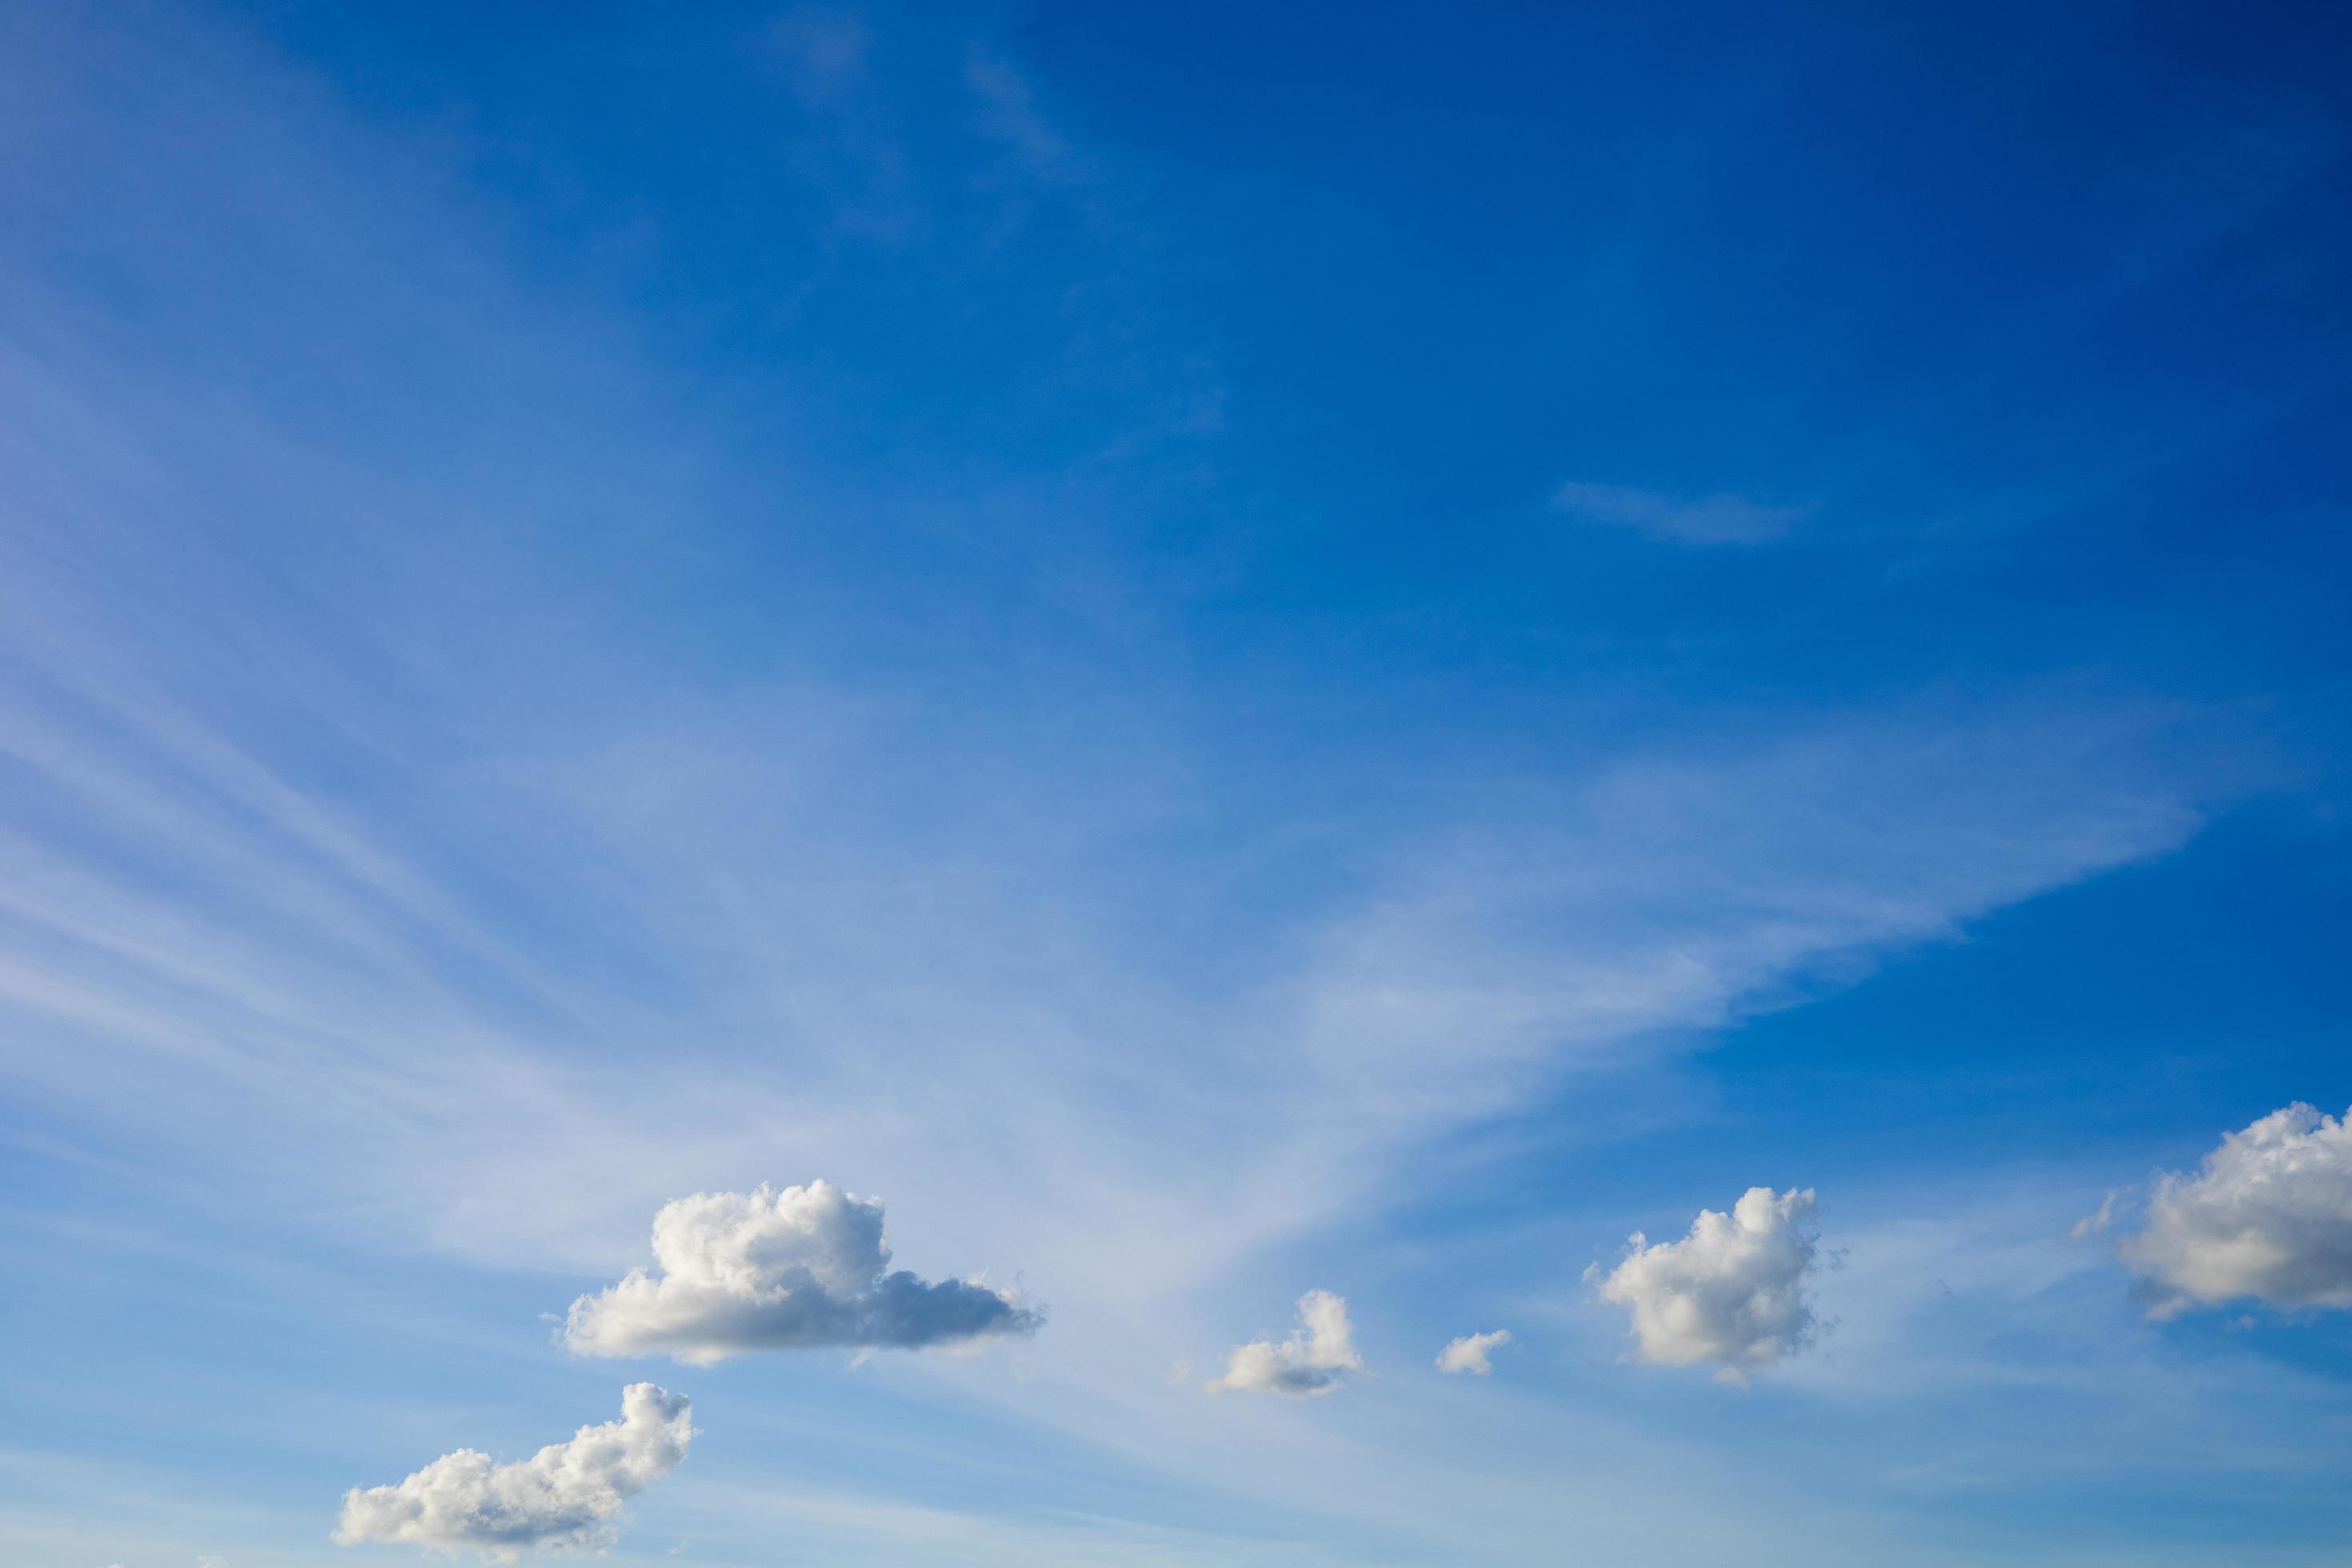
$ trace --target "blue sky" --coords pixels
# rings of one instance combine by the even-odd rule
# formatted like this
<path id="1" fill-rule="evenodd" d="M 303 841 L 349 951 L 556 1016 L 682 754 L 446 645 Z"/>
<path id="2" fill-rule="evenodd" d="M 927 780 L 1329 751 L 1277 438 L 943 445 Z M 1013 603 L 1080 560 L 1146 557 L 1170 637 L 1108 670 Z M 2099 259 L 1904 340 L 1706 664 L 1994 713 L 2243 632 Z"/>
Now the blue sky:
<path id="1" fill-rule="evenodd" d="M 2352 147 L 2345 20 L 2307 6 L 914 7 L 47 5 L 0 4 L 0 1225 L 8 1256 L 0 1559 L 41 1568 L 399 1563 L 501 1542 L 347 1510 L 465 1448 L 520 1464 L 655 1384 L 691 1399 L 691 1447 L 632 1403 L 629 1461 L 512 1516 L 525 1556 L 587 1543 L 625 1563 L 2339 1563 L 2352 1536 L 2352 1145 L 2315 1117 L 2352 1105 Z M 738 1244 L 814 1260 L 772 1300 L 709 1275 Z M 1701 1216 L 1798 1194 L 1727 1251 Z M 1449 1340 L 1504 1329 L 1486 1375 L 1433 1364 Z M 859 1203 L 886 1203 L 891 1311 Z M 1308 1291 L 1341 1299 L 1339 1332 L 1297 1321 Z"/>

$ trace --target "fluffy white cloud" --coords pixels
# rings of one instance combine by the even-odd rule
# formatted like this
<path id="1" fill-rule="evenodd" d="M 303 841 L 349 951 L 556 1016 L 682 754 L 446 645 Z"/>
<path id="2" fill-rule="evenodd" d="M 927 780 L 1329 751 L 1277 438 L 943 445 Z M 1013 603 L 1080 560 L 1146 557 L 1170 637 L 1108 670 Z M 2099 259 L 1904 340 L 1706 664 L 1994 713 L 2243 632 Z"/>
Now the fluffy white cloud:
<path id="1" fill-rule="evenodd" d="M 2149 1194 L 2144 1226 L 2118 1247 L 2121 1258 L 2161 1293 L 2149 1315 L 2163 1319 L 2197 1307 L 2251 1298 L 2284 1309 L 2352 1308 L 2352 1114 L 2340 1121 L 2296 1102 L 2226 1136 L 2193 1175 L 2169 1172 L 2158 1177 Z"/>
<path id="2" fill-rule="evenodd" d="M 1361 1369 L 1363 1363 L 1354 1345 L 1345 1299 L 1328 1290 L 1315 1289 L 1303 1294 L 1297 1304 L 1302 1326 L 1283 1342 L 1257 1341 L 1236 1347 L 1231 1353 L 1224 1375 L 1203 1385 L 1211 1392 L 1263 1392 L 1299 1399 L 1325 1394 L 1339 1386 L 1348 1373 Z"/>
<path id="3" fill-rule="evenodd" d="M 371 1542 L 415 1543 L 443 1552 L 475 1547 L 486 1562 L 514 1562 L 530 1547 L 600 1548 L 613 1540 L 627 1498 L 663 1479 L 683 1460 L 694 1433 L 688 1399 L 646 1382 L 625 1389 L 621 1420 L 582 1427 L 570 1440 L 543 1447 L 529 1460 L 501 1465 L 476 1449 L 457 1449 L 396 1484 L 347 1491 L 334 1540 L 341 1545 Z"/>
<path id="4" fill-rule="evenodd" d="M 764 1184 L 752 1193 L 699 1194 L 667 1204 L 656 1214 L 652 1241 L 656 1270 L 635 1269 L 602 1293 L 578 1298 L 569 1310 L 564 1338 L 574 1352 L 597 1356 L 662 1354 L 705 1366 L 751 1350 L 828 1347 L 920 1348 L 1034 1331 L 1043 1320 L 1011 1294 L 974 1281 L 926 1282 L 909 1271 L 889 1271 L 883 1205 L 817 1181 L 777 1190 Z"/>
<path id="5" fill-rule="evenodd" d="M 1439 1352 L 1434 1363 L 1440 1371 L 1451 1373 L 1466 1373 L 1483 1376 L 1491 1373 L 1490 1351 L 1512 1342 L 1513 1336 L 1507 1329 L 1458 1337 L 1449 1342 Z"/>
<path id="6" fill-rule="evenodd" d="M 1677 1366 L 1716 1362 L 1729 1381 L 1745 1381 L 1746 1370 L 1775 1362 L 1809 1342 L 1816 1325 L 1806 1286 L 1817 1261 L 1818 1240 L 1812 1227 L 1816 1194 L 1809 1189 L 1779 1194 L 1760 1185 L 1747 1190 L 1729 1215 L 1703 1209 L 1681 1241 L 1649 1245 L 1638 1231 L 1630 1239 L 1628 1255 L 1599 1286 L 1602 1299 L 1629 1308 L 1641 1359 Z"/>

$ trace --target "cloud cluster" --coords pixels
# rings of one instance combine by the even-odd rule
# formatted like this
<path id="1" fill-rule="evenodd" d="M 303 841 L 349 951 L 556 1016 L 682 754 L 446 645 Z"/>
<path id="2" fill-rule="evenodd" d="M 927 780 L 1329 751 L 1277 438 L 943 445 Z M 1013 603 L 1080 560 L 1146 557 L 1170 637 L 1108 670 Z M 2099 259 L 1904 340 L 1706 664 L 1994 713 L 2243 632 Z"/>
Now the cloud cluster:
<path id="1" fill-rule="evenodd" d="M 2149 1195 L 2144 1226 L 2121 1243 L 2119 1256 L 2160 1294 L 2149 1315 L 2164 1319 L 2191 1309 L 2250 1297 L 2283 1309 L 2352 1308 L 2352 1113 L 2340 1121 L 2298 1101 L 2226 1136 L 2193 1175 L 2169 1172 L 2158 1177 Z"/>
<path id="2" fill-rule="evenodd" d="M 1439 1352 L 1434 1363 L 1440 1372 L 1484 1376 L 1492 1373 L 1489 1352 L 1511 1342 L 1513 1337 L 1507 1329 L 1458 1337 L 1449 1342 Z"/>
<path id="3" fill-rule="evenodd" d="M 1224 1375 L 1204 1384 L 1209 1392 L 1260 1392 L 1300 1399 L 1328 1393 L 1364 1364 L 1354 1345 L 1345 1299 L 1328 1290 L 1314 1289 L 1302 1296 L 1297 1304 L 1302 1327 L 1280 1343 L 1265 1339 L 1244 1344 L 1232 1351 Z"/>
<path id="4" fill-rule="evenodd" d="M 604 1292 L 577 1299 L 569 1310 L 563 1336 L 575 1353 L 605 1357 L 663 1354 L 703 1366 L 755 1350 L 837 1347 L 914 1349 L 1034 1331 L 1043 1320 L 1008 1293 L 971 1280 L 928 1282 L 907 1271 L 889 1272 L 883 1204 L 817 1182 L 775 1190 L 764 1184 L 752 1193 L 699 1194 L 665 1205 L 655 1215 L 652 1240 L 656 1269 L 635 1269 Z"/>
<path id="5" fill-rule="evenodd" d="M 334 1540 L 341 1545 L 373 1542 L 420 1544 L 439 1551 L 478 1550 L 485 1561 L 509 1563 L 529 1547 L 600 1548 L 611 1542 L 626 1500 L 664 1479 L 683 1460 L 694 1433 L 688 1399 L 645 1382 L 625 1389 L 621 1420 L 582 1427 L 570 1440 L 543 1447 L 529 1460 L 501 1465 L 476 1449 L 457 1449 L 409 1476 L 398 1484 L 347 1491 Z"/>
<path id="6" fill-rule="evenodd" d="M 1600 1284 L 1601 1298 L 1629 1308 L 1641 1359 L 1672 1366 L 1717 1363 L 1725 1378 L 1744 1382 L 1747 1370 L 1776 1362 L 1811 1342 L 1816 1321 L 1805 1290 L 1817 1261 L 1818 1240 L 1811 1225 L 1816 1197 L 1811 1189 L 1779 1194 L 1759 1185 L 1747 1190 L 1729 1215 L 1702 1209 L 1684 1240 L 1649 1245 L 1639 1232 L 1631 1237 L 1627 1257 Z"/>

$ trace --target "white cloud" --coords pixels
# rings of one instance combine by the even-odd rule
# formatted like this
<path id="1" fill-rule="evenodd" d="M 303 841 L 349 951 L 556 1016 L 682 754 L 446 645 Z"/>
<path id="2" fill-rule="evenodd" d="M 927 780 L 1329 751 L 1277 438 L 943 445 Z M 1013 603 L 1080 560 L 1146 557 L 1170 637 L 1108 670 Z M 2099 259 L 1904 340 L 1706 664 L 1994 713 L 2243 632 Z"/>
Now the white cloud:
<path id="1" fill-rule="evenodd" d="M 2166 1172 L 2153 1184 L 2142 1229 L 2122 1242 L 2118 1254 L 2160 1294 L 2149 1316 L 2164 1319 L 2194 1308 L 2250 1297 L 2282 1309 L 2352 1308 L 2352 1118 L 2337 1120 L 2298 1101 L 2226 1136 L 2194 1175 Z"/>
<path id="2" fill-rule="evenodd" d="M 2120 1207 L 2127 1202 L 2127 1194 L 2118 1190 L 2108 1190 L 2095 1211 L 2078 1219 L 2066 1232 L 2067 1240 L 2081 1241 L 2104 1233 L 2111 1227 Z"/>
<path id="3" fill-rule="evenodd" d="M 1781 536 L 1810 510 L 1801 507 L 1765 505 L 1736 495 L 1717 493 L 1693 500 L 1624 486 L 1572 482 L 1562 485 L 1553 495 L 1553 509 L 1588 522 L 1632 528 L 1653 537 L 1696 544 L 1761 543 Z"/>
<path id="4" fill-rule="evenodd" d="M 1638 1231 L 1631 1238 L 1627 1257 L 1600 1284 L 1602 1299 L 1629 1308 L 1641 1359 L 1677 1366 L 1717 1362 L 1728 1380 L 1744 1382 L 1746 1370 L 1771 1363 L 1809 1343 L 1816 1326 L 1806 1287 L 1817 1259 L 1817 1237 L 1811 1226 L 1816 1200 L 1811 1189 L 1780 1194 L 1759 1185 L 1747 1190 L 1729 1215 L 1703 1209 L 1683 1241 L 1648 1245 Z"/>
<path id="5" fill-rule="evenodd" d="M 624 1390 L 621 1420 L 583 1427 L 568 1441 L 545 1447 L 529 1460 L 501 1465 L 478 1450 L 461 1449 L 445 1456 L 395 1485 L 347 1491 L 335 1540 L 340 1545 L 373 1542 L 414 1543 L 446 1552 L 472 1547 L 488 1562 L 515 1562 L 526 1547 L 602 1548 L 614 1539 L 626 1500 L 664 1479 L 682 1461 L 694 1433 L 688 1398 L 642 1382 Z"/>
<path id="6" fill-rule="evenodd" d="M 1489 1352 L 1511 1342 L 1513 1337 L 1507 1329 L 1458 1337 L 1449 1342 L 1439 1352 L 1434 1363 L 1440 1371 L 1451 1373 L 1466 1373 L 1483 1376 L 1492 1373 Z"/>
<path id="7" fill-rule="evenodd" d="M 1363 1363 L 1354 1345 L 1344 1298 L 1327 1290 L 1314 1289 L 1300 1297 L 1297 1306 L 1302 1327 L 1280 1343 L 1265 1339 L 1240 1345 L 1231 1352 L 1225 1374 L 1204 1384 L 1209 1392 L 1263 1392 L 1297 1399 L 1319 1395 L 1338 1387 L 1349 1373 L 1362 1369 Z"/>
<path id="8" fill-rule="evenodd" d="M 971 1280 L 925 1281 L 908 1271 L 889 1272 L 883 1204 L 817 1182 L 776 1190 L 765 1184 L 751 1194 L 699 1194 L 665 1205 L 655 1216 L 652 1240 L 657 1270 L 634 1269 L 616 1285 L 572 1302 L 564 1331 L 566 1342 L 577 1353 L 598 1356 L 664 1354 L 700 1365 L 756 1350 L 835 1347 L 915 1349 L 1034 1331 L 1043 1320 L 1008 1292 Z"/>
<path id="9" fill-rule="evenodd" d="M 351 433 L 413 428 L 348 398 L 278 423 L 270 389 L 77 352 L 62 312 L 42 310 L 57 378 L 0 392 L 18 449 L 41 453 L 58 531 L 10 559 L 7 631 L 57 669 L 88 671 L 72 753 L 51 754 L 60 832 L 30 817 L 4 883 L 27 996 L 7 1017 L 29 1098 L 67 1108 L 96 1150 L 173 1159 L 203 1200 L 288 1220 L 357 1214 L 411 1249 L 618 1279 L 656 1206 L 794 1148 L 803 1171 L 887 1170 L 898 1251 L 931 1276 L 1003 1259 L 1045 1275 L 1089 1352 L 970 1394 L 1293 1504 L 1374 1490 L 1365 1507 L 1458 1525 L 1476 1464 L 1457 1451 L 1444 1485 L 1365 1488 L 1354 1466 L 1272 1467 L 1132 1413 L 1133 1349 L 1195 1321 L 1197 1286 L 1334 1213 L 1370 1218 L 1455 1121 L 1521 1089 L 1523 1063 L 1646 1072 L 1652 1047 L 1832 984 L 2009 900 L 2178 841 L 2207 795 L 2147 765 L 2149 747 L 2095 744 L 2101 703 L 2067 701 L 2047 730 L 1939 705 L 1725 734 L 1718 712 L 1561 748 L 1517 821 L 1495 822 L 1497 769 L 1387 728 L 1308 749 L 1337 770 L 1238 791 L 1213 788 L 1262 730 L 1178 668 L 1164 681 L 1102 682 L 1092 646 L 1056 636 L 1013 702 L 977 702 L 968 671 L 788 658 L 726 700 L 698 686 L 697 648 L 627 635 L 700 562 L 734 559 L 687 506 L 658 538 L 625 524 L 669 500 L 828 482 L 738 465 L 705 423 L 683 427 L 609 331 L 534 335 L 549 312 L 512 310 L 469 217 L 385 205 L 387 147 L 305 107 L 333 96 L 185 62 L 131 27 L 139 60 L 86 47 L 110 80 L 182 85 L 121 161 L 157 148 L 166 184 L 268 166 L 325 244 L 285 269 L 330 316 L 374 301 L 402 349 L 367 385 L 394 411 L 443 388 L 454 429 L 501 431 L 495 447 L 358 445 Z M 186 563 L 270 557 L 319 515 L 386 472 L 361 573 L 318 581 L 362 645 L 332 648 L 309 616 Z M 554 507 L 583 518 L 582 569 L 553 592 L 479 520 Z M 1263 899 L 1251 875 L 1304 843 L 1330 845 L 1346 899 Z M 1171 808 L 1198 819 L 1219 876 L 1174 879 L 1129 851 L 1164 839 Z M 1137 890 L 1173 887 L 1199 950 L 1129 941 Z M 201 525 L 142 528 L 136 479 L 172 523 L 212 474 L 257 476 Z M 940 487 L 917 472 L 877 480 L 874 515 L 909 515 Z M 35 168 L 90 110 L 64 90 L 64 132 L 10 139 Z M 472 580 L 510 590 L 425 605 L 415 584 Z M 1030 496 L 1003 490 L 955 513 L 1020 520 Z M 1327 805 L 1332 777 L 1367 786 L 1344 828 Z M 236 112 L 228 131 L 177 107 L 199 92 Z M 1490 857 L 1498 875 L 1454 880 L 1456 846 Z M 364 736 L 365 769 L 306 738 Z M 104 1003 L 58 1024 L 35 1010 L 66 995 Z M 91 203 L 137 212 L 110 182 L 82 181 Z M 908 1227 L 915 1216 L 973 1251 L 938 1251 Z M 460 941 L 483 962 L 418 961 Z M 1381 769 L 1401 743 L 1430 766 Z M 1276 723 L 1297 693 L 1263 692 Z"/>

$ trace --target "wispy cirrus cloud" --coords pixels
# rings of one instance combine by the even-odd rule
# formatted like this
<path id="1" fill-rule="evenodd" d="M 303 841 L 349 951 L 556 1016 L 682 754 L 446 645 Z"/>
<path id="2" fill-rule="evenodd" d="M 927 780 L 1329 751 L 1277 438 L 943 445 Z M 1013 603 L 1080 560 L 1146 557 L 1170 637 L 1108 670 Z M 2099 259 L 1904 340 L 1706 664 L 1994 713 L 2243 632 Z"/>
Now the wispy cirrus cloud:
<path id="1" fill-rule="evenodd" d="M 1015 478 L 958 515 L 1014 522 L 962 555 L 931 537 L 861 577 L 820 537 L 922 513 L 936 475 L 857 503 L 745 473 L 607 338 L 520 310 L 475 264 L 462 221 L 398 205 L 395 223 L 337 194 L 378 190 L 381 149 L 305 121 L 257 134 L 238 102 L 155 166 L 195 189 L 223 149 L 285 171 L 321 239 L 276 258 L 240 247 L 236 266 L 300 279 L 283 302 L 310 329 L 324 321 L 381 324 L 363 383 L 297 363 L 290 388 L 122 362 L 119 325 L 34 308 L 45 339 L 9 362 L 0 447 L 25 506 L 7 514 L 5 854 L 11 1090 L 85 1136 L 142 1159 L 241 1215 L 499 1267 L 600 1270 L 641 1256 L 646 1214 L 698 1188 L 741 1190 L 787 1151 L 894 1200 L 892 1236 L 909 1258 L 1019 1261 L 1057 1307 L 1056 1354 L 1018 1386 L 991 1378 L 1004 1356 L 921 1373 L 1069 1428 L 1157 1469 L 1403 1531 L 1436 1515 L 1412 1489 L 1266 1464 L 1244 1433 L 1196 1442 L 1129 1401 L 1283 1242 L 1345 1215 L 1366 1225 L 1430 1140 L 1527 1100 L 1568 1070 L 1637 1073 L 1696 1034 L 1848 980 L 2019 899 L 2165 850 L 2194 832 L 2218 790 L 2179 761 L 2167 718 L 2095 696 L 2002 706 L 1936 696 L 1812 708 L 1727 731 L 1664 718 L 1606 752 L 1501 770 L 1414 732 L 1332 733 L 1317 679 L 1252 681 L 1246 697 L 1191 674 L 1197 650 L 1145 615 L 1145 660 L 1084 637 L 1055 640 L 1053 605 L 987 576 L 992 550 L 1026 550 L 1038 492 Z M 826 114 L 851 116 L 844 210 L 914 244 L 933 224 L 873 81 L 864 26 L 827 20 L 791 42 Z M 971 78 L 990 130 L 1050 169 L 1068 148 L 1018 81 Z M 1766 526 L 1736 506 L 1617 500 L 1614 526 L 1659 528 L 1659 506 L 1714 542 Z M 927 599 L 902 566 L 939 548 L 971 602 Z M 712 668 L 712 626 L 798 625 Z M 945 638 L 961 616 L 986 626 L 1011 679 Z M 1131 369 L 1127 316 L 1097 319 L 1108 371 Z M 843 658 L 842 626 L 887 628 L 888 657 Z M 723 579 L 726 603 L 688 632 L 667 617 Z M 158 71 L 197 104 L 234 71 Z M 238 234 L 284 237 L 265 203 L 236 207 Z M 1262 1341 L 1266 1376 L 1319 1374 Z M 1077 552 L 1136 577 L 1106 536 Z"/>
<path id="2" fill-rule="evenodd" d="M 1809 506 L 1764 504 L 1736 494 L 1719 492 L 1691 498 L 1622 485 L 1573 481 L 1560 485 L 1551 496 L 1553 510 L 1584 523 L 1629 529 L 1656 539 L 1694 545 L 1763 544 L 1782 538 L 1811 511 Z"/>

